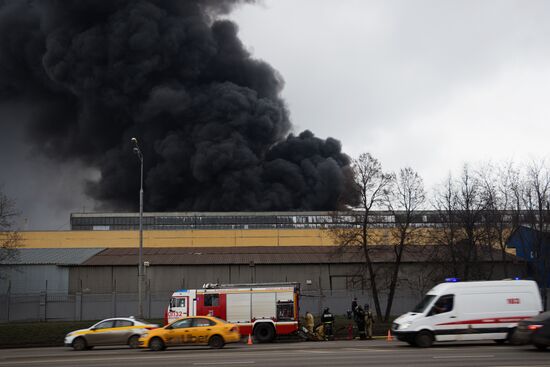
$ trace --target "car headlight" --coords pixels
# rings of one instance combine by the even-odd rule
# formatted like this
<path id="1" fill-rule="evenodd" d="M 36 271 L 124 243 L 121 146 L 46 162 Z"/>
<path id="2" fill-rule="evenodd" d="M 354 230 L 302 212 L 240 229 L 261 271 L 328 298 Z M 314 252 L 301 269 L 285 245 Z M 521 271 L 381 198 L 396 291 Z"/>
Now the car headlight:
<path id="1" fill-rule="evenodd" d="M 140 338 L 144 338 L 148 336 L 148 333 L 144 333 L 140 335 Z"/>
<path id="2" fill-rule="evenodd" d="M 401 324 L 399 328 L 400 329 L 405 329 L 411 326 L 412 322 L 406 322 L 402 324 Z"/>
<path id="3" fill-rule="evenodd" d="M 69 332 L 66 336 L 67 337 L 69 337 L 73 335 L 73 332 Z"/>

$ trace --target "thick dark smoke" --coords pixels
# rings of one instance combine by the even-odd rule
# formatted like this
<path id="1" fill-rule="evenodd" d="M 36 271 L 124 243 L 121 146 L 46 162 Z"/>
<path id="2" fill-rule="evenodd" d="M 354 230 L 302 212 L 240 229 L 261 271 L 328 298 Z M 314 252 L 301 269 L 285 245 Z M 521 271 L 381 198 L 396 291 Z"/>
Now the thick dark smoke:
<path id="1" fill-rule="evenodd" d="M 296 210 L 328 210 L 336 208 L 345 191 L 349 159 L 341 150 L 341 144 L 333 139 L 321 140 L 308 131 L 293 136 L 285 103 L 279 96 L 283 85 L 282 77 L 267 63 L 252 58 L 237 36 L 237 26 L 232 22 L 218 18 L 231 10 L 237 1 L 122 1 L 118 0 L 32 1 L 17 0 L 0 2 L 0 98 L 2 102 L 24 103 L 32 110 L 32 121 L 28 127 L 29 139 L 39 151 L 59 162 L 78 161 L 101 172 L 100 181 L 88 183 L 87 193 L 106 207 L 122 210 L 135 209 L 139 180 L 138 159 L 132 152 L 130 137 L 138 137 L 145 159 L 146 211 L 184 210 L 205 211 Z"/>

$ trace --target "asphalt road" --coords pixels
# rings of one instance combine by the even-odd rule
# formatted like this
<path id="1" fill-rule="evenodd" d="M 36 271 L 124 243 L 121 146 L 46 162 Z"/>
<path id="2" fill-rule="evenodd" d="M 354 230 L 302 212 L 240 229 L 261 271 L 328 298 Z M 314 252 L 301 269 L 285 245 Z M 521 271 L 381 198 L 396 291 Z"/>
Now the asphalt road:
<path id="1" fill-rule="evenodd" d="M 7 366 L 145 366 L 151 367 L 170 366 L 258 366 L 262 367 L 279 366 L 408 366 L 473 366 L 510 366 L 550 367 L 550 350 L 542 352 L 528 346 L 519 346 L 497 345 L 493 343 L 464 343 L 440 344 L 428 349 L 414 348 L 398 341 L 389 342 L 381 340 L 367 341 L 354 340 L 349 341 L 258 344 L 250 346 L 245 344 L 231 344 L 220 350 L 212 350 L 206 347 L 192 347 L 172 348 L 162 352 L 154 352 L 147 350 L 131 350 L 125 347 L 119 348 L 106 347 L 82 352 L 76 352 L 69 348 L 42 348 L 0 349 L 0 367 Z"/>

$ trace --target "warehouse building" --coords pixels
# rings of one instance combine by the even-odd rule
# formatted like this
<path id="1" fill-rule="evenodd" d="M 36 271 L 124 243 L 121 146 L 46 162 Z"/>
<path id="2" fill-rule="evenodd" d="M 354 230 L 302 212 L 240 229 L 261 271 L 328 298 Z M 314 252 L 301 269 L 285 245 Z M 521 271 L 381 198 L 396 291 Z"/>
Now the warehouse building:
<path id="1" fill-rule="evenodd" d="M 204 283 L 300 282 L 302 290 L 302 310 L 308 309 L 318 313 L 327 305 L 336 313 L 345 314 L 353 297 L 358 297 L 361 303 L 373 303 L 360 249 L 341 251 L 325 228 L 331 217 L 326 213 L 271 213 L 258 215 L 230 213 L 190 214 L 186 216 L 179 213 L 150 215 L 150 227 L 144 231 L 144 257 L 145 269 L 144 314 L 150 318 L 161 318 L 171 294 L 176 289 L 201 287 Z M 7 275 L 0 282 L 0 320 L 87 320 L 135 314 L 137 309 L 137 294 L 138 232 L 134 229 L 136 214 L 78 214 L 71 217 L 72 231 L 22 232 L 23 246 L 19 258 L 0 265 L 0 271 Z M 399 276 L 399 286 L 393 309 L 395 315 L 409 310 L 432 285 L 454 274 L 447 274 L 448 267 L 434 255 L 441 247 L 422 242 L 407 248 Z M 379 216 L 379 227 L 373 230 L 375 247 L 371 251 L 372 259 L 377 265 L 380 290 L 384 301 L 387 272 L 393 262 L 393 249 L 388 245 L 388 223 L 392 220 L 385 214 Z M 490 269 L 494 280 L 504 276 L 500 253 L 484 254 L 483 265 Z M 515 275 L 522 276 L 523 264 L 515 262 L 515 256 L 508 255 L 508 268 Z"/>

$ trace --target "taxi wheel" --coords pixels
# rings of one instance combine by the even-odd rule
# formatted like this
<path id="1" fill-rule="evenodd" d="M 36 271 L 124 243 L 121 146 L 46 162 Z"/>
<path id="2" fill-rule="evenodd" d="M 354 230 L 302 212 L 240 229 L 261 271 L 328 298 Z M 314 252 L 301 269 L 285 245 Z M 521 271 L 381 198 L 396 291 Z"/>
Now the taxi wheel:
<path id="1" fill-rule="evenodd" d="M 74 350 L 81 351 L 87 349 L 87 344 L 84 338 L 80 337 L 78 337 L 72 342 L 72 346 Z"/>
<path id="2" fill-rule="evenodd" d="M 223 347 L 225 343 L 222 337 L 218 335 L 214 335 L 209 339 L 208 344 L 211 348 L 219 349 Z"/>
<path id="3" fill-rule="evenodd" d="M 160 338 L 156 337 L 149 342 L 149 348 L 154 351 L 160 351 L 165 349 L 165 347 L 164 343 Z"/>
<path id="4" fill-rule="evenodd" d="M 139 335 L 132 335 L 128 340 L 128 344 L 130 348 L 135 349 L 139 348 Z"/>

